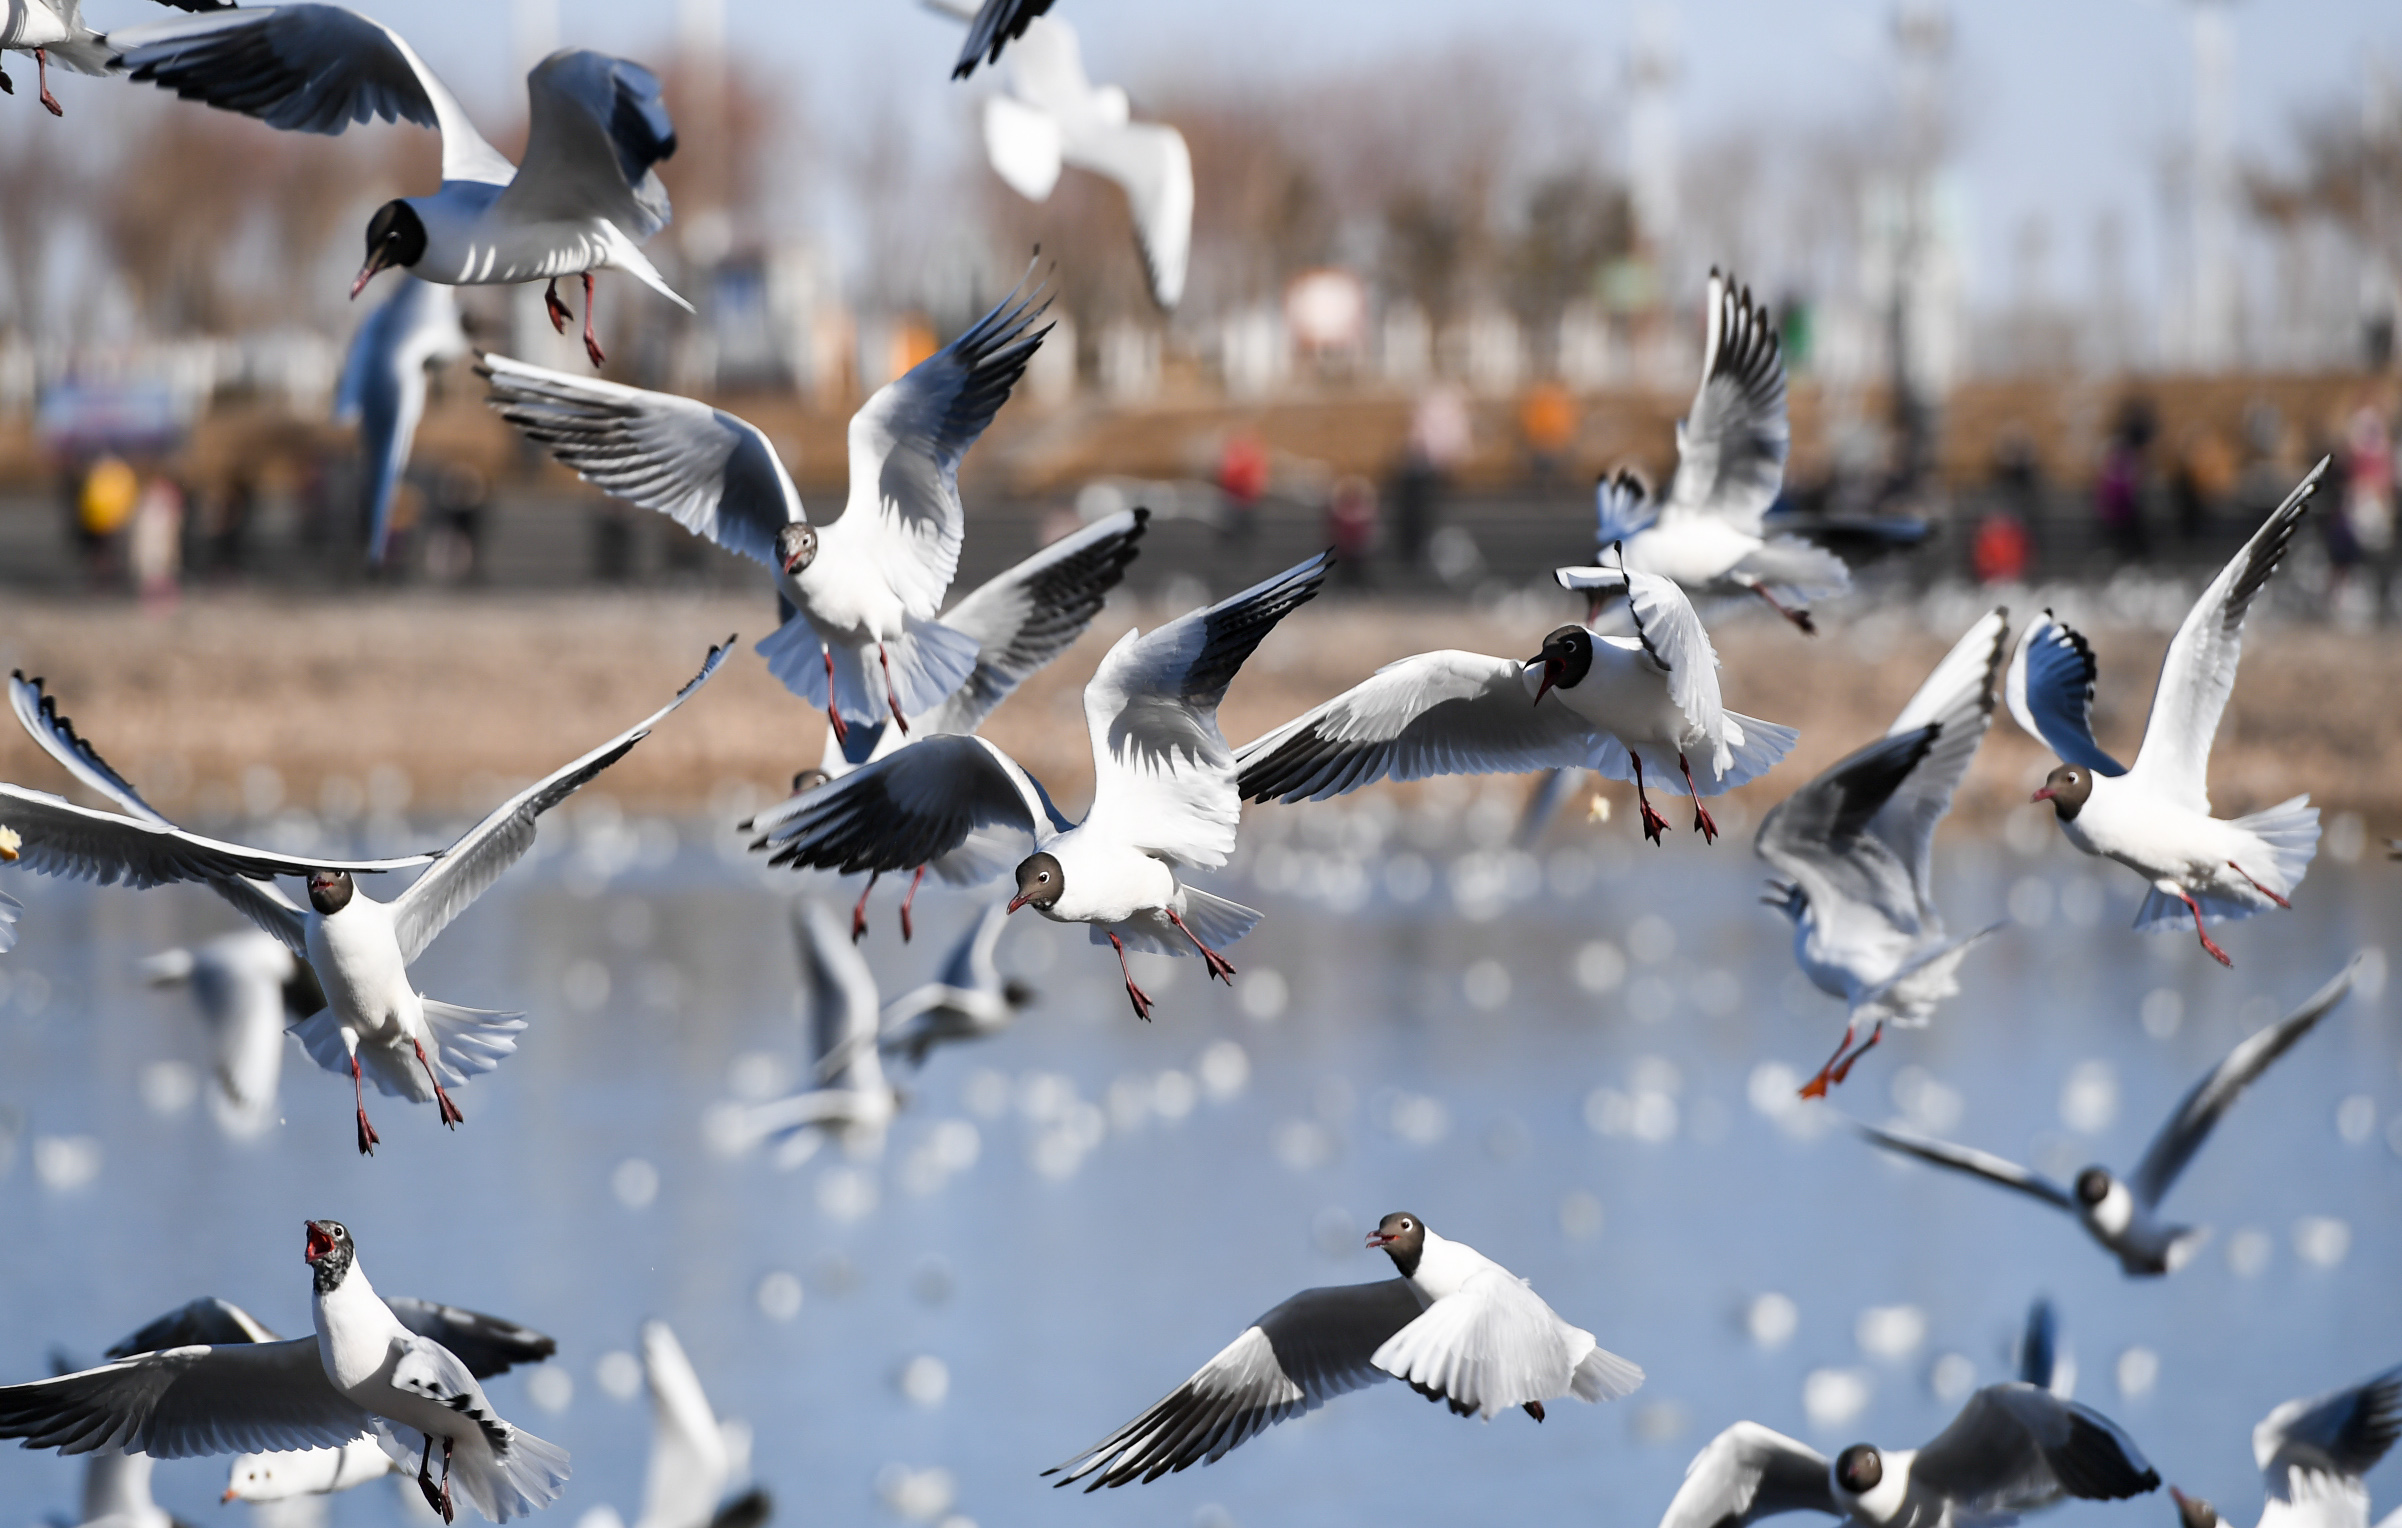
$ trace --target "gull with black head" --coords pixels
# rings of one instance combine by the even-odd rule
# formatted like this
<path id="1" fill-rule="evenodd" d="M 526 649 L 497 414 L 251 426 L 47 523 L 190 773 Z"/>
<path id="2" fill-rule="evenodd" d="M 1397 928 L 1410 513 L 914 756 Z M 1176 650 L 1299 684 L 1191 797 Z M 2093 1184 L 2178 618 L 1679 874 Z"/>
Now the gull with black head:
<path id="1" fill-rule="evenodd" d="M 2371 1498 L 2363 1477 L 2381 1461 L 2402 1434 L 2402 1365 L 2351 1386 L 2315 1396 L 2286 1401 L 2271 1411 L 2252 1431 L 2252 1452 L 2266 1492 L 2259 1528 L 2370 1528 Z M 2183 1528 L 2228 1528 L 2211 1502 L 2171 1487 Z M 2380 1528 L 2402 1523 L 2399 1509 Z"/>

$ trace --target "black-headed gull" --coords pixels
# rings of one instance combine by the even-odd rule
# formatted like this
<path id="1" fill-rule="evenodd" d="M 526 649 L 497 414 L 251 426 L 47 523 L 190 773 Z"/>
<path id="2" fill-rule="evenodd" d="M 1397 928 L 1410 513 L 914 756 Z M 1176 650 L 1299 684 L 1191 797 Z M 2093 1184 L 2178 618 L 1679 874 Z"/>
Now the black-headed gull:
<path id="1" fill-rule="evenodd" d="M 807 1031 L 813 1086 L 786 1098 L 754 1106 L 742 1113 L 739 1138 L 744 1142 L 779 1140 L 778 1163 L 789 1168 L 809 1159 L 827 1134 L 835 1137 L 849 1156 L 872 1157 L 881 1154 L 887 1130 L 903 1101 L 885 1077 L 877 1044 L 879 996 L 876 980 L 863 955 L 823 904 L 806 898 L 794 906 L 793 921 L 807 995 Z"/>
<path id="2" fill-rule="evenodd" d="M 437 858 L 433 866 L 388 904 L 360 893 L 349 866 L 267 863 L 263 872 L 305 875 L 309 906 L 306 912 L 234 858 L 180 847 L 170 866 L 186 872 L 172 877 L 118 844 L 210 844 L 176 829 L 82 739 L 36 682 L 17 674 L 11 690 L 15 713 L 34 740 L 86 785 L 110 797 L 133 816 L 121 818 L 56 803 L 44 820 L 69 812 L 115 824 L 104 839 L 87 834 L 67 850 L 27 837 L 28 860 L 37 849 L 76 873 L 201 880 L 308 962 L 328 1000 L 326 1008 L 291 1028 L 315 1062 L 354 1081 L 358 1150 L 369 1155 L 379 1138 L 364 1113 L 363 1076 L 371 1075 L 385 1094 L 437 1104 L 443 1124 L 454 1127 L 464 1119 L 447 1092 L 512 1053 L 525 1018 L 436 1001 L 415 991 L 406 970 L 439 934 L 533 844 L 537 819 L 621 758 L 717 673 L 730 649 L 731 639 L 708 653 L 701 670 L 652 716 L 510 797 Z M 37 795 L 0 784 L 0 818 L 17 814 L 19 797 Z"/>
<path id="3" fill-rule="evenodd" d="M 1815 631 L 1806 603 L 1848 592 L 1850 572 L 1836 555 L 1795 537 L 1767 535 L 1762 521 L 1781 491 L 1790 441 L 1784 368 L 1774 316 L 1731 278 L 1712 270 L 1707 289 L 1703 377 L 1688 416 L 1677 425 L 1678 466 L 1664 501 L 1652 499 L 1639 479 L 1622 471 L 1597 485 L 1597 547 L 1604 553 L 1622 543 L 1626 567 L 1673 579 L 1694 597 L 1718 593 L 1755 594 L 1805 633 Z"/>
<path id="4" fill-rule="evenodd" d="M 634 1528 L 755 1528 L 768 1520 L 772 1505 L 767 1492 L 759 1487 L 733 1494 L 747 1474 L 751 1435 L 747 1424 L 719 1421 L 684 1350 L 665 1322 L 645 1321 L 641 1331 L 643 1369 L 652 1409 L 652 1447 L 645 1478 L 642 1509 Z M 587 1511 L 577 1528 L 623 1528 L 623 1520 L 613 1508 L 603 1505 Z"/>
<path id="5" fill-rule="evenodd" d="M 1155 1479 L 1198 1463 L 1212 1463 L 1269 1426 L 1314 1410 L 1332 1398 L 1392 1377 L 1460 1415 L 1485 1418 L 1516 1407 L 1542 1422 L 1545 1402 L 1570 1394 L 1589 1403 L 1624 1397 L 1644 1382 L 1640 1367 L 1599 1347 L 1594 1335 L 1567 1322 L 1509 1270 L 1465 1244 L 1438 1236 L 1412 1213 L 1386 1215 L 1365 1245 L 1388 1253 L 1400 1277 L 1385 1282 L 1307 1289 L 1270 1310 L 1168 1396 L 1102 1440 L 1049 1472 L 1061 1487 L 1091 1477 L 1087 1490 Z"/>
<path id="6" fill-rule="evenodd" d="M 935 980 L 911 989 L 885 1006 L 880 1019 L 879 1044 L 884 1051 L 905 1054 L 912 1066 L 922 1065 L 929 1051 L 939 1045 L 987 1038 L 1007 1028 L 1036 995 L 1025 982 L 1001 976 L 994 956 L 1009 915 L 1006 901 L 988 905 L 959 939 Z"/>
<path id="7" fill-rule="evenodd" d="M 396 267 L 445 286 L 549 282 L 545 303 L 561 333 L 569 313 L 556 293 L 556 279 L 581 274 L 585 293 L 584 344 L 595 367 L 604 361 L 592 324 L 593 271 L 623 271 L 690 311 L 637 245 L 668 224 L 672 210 L 654 166 L 674 154 L 677 142 L 656 77 L 639 64 L 584 50 L 554 52 L 528 74 L 529 127 L 524 162 L 515 165 L 480 136 L 458 101 L 397 32 L 356 12 L 323 3 L 236 9 L 120 31 L 109 39 L 131 77 L 284 129 L 338 135 L 353 122 L 404 120 L 439 131 L 442 185 L 434 194 L 389 201 L 374 214 L 366 233 L 367 258 L 350 292 L 354 298 L 379 271 Z"/>
<path id="8" fill-rule="evenodd" d="M 973 15 L 968 35 L 955 64 L 952 77 L 958 79 L 971 75 L 979 63 L 996 63 L 1007 44 L 1021 36 L 1033 18 L 1041 16 L 1051 8 L 1053 0 L 983 0 Z M 938 7 L 947 11 L 953 8 L 946 5 Z"/>
<path id="9" fill-rule="evenodd" d="M 2362 1477 L 2382 1459 L 2402 1433 L 2402 1365 L 2353 1386 L 2280 1404 L 2255 1427 L 2252 1436 L 2253 1457 L 2263 1477 L 2266 1499 L 2260 1519 L 2261 1528 L 2368 1528 L 2372 1501 Z M 2225 1528 L 2213 1504 L 2172 1488 L 2183 1528 Z M 2386 1521 L 2402 1520 L 2399 1512 Z"/>
<path id="10" fill-rule="evenodd" d="M 925 736 L 971 734 L 1017 686 L 1075 644 L 1138 554 L 1150 511 L 1139 507 L 1103 518 L 1048 545 L 977 588 L 941 614 L 941 624 L 977 643 L 977 659 L 966 680 L 930 709 L 900 722 L 855 724 L 842 731 L 828 728 L 819 767 L 795 775 L 793 790 L 812 789 Z M 941 865 L 918 868 L 900 905 L 900 926 L 905 943 L 913 937 L 913 900 L 928 867 L 944 873 Z M 866 933 L 866 906 L 878 877 L 871 876 L 852 913 L 853 939 Z"/>
<path id="11" fill-rule="evenodd" d="M 1755 838 L 1755 851 L 1784 876 L 1763 899 L 1793 920 L 1795 961 L 1814 986 L 1848 1004 L 1843 1039 L 1801 1095 L 1820 1098 L 1880 1039 L 1887 1022 L 1910 1028 L 1925 1026 L 1939 1002 L 1957 993 L 1956 969 L 1968 949 L 2002 925 L 1950 938 L 1934 901 L 1931 864 L 1934 833 L 1990 724 L 2007 647 L 2007 612 L 1997 609 L 1976 622 L 1936 667 L 1881 739 L 1847 756 L 1766 814 Z M 1851 1050 L 1862 1019 L 1873 1025 L 1868 1040 Z"/>
<path id="12" fill-rule="evenodd" d="M 492 408 L 588 481 L 630 502 L 668 514 L 687 530 L 776 570 L 778 591 L 796 613 L 757 646 L 773 673 L 794 693 L 826 711 L 835 730 L 890 714 L 901 727 L 957 690 L 978 664 L 978 642 L 937 618 L 957 565 L 965 521 L 956 478 L 961 458 L 992 420 L 1047 332 L 1032 298 L 1012 295 L 944 348 L 874 394 L 851 419 L 848 433 L 849 493 L 842 515 L 822 526 L 809 523 L 796 488 L 766 437 L 757 427 L 699 401 L 559 373 L 496 355 L 484 358 Z"/>
<path id="13" fill-rule="evenodd" d="M 288 1340 L 184 1345 L 144 1353 L 63 1377 L 0 1388 L 0 1436 L 71 1454 L 115 1447 L 172 1459 L 273 1449 L 336 1448 L 369 1434 L 415 1475 L 430 1505 L 451 1521 L 454 1487 L 491 1521 L 507 1521 L 554 1501 L 569 1475 L 566 1452 L 501 1419 L 467 1364 L 439 1342 L 414 1333 L 375 1292 L 358 1261 L 352 1236 L 340 1222 L 307 1221 L 305 1255 L 313 1276 L 314 1336 Z M 440 1441 L 441 1478 L 433 1477 L 433 1451 Z"/>
<path id="14" fill-rule="evenodd" d="M 142 962 L 141 973 L 152 987 L 186 987 L 211 1035 L 219 1124 L 236 1136 L 254 1135 L 274 1121 L 286 1027 L 326 1007 L 326 998 L 307 962 L 280 940 L 257 928 L 246 928 L 185 948 L 172 948 Z"/>
<path id="15" fill-rule="evenodd" d="M 406 275 L 394 294 L 370 313 L 353 336 L 335 398 L 335 418 L 359 426 L 370 564 L 381 566 L 387 554 L 393 503 L 427 397 L 427 369 L 463 357 L 469 348 L 452 288 Z"/>
<path id="16" fill-rule="evenodd" d="M 1867 1528 L 1997 1528 L 2061 1499 L 2120 1500 L 2158 1489 L 2160 1478 L 2125 1432 L 2100 1413 L 2020 1381 L 1977 1390 L 1944 1432 L 1917 1450 L 1884 1450 L 1863 1442 L 1843 1449 L 1832 1462 L 1813 1448 L 1752 1421 L 1738 1422 L 1721 1433 L 1694 1458 L 1660 1528 L 1736 1528 L 1782 1512 L 1813 1511 L 1851 1519 Z"/>
<path id="17" fill-rule="evenodd" d="M 1575 624 L 1553 630 L 1532 659 L 1503 659 L 1449 649 L 1389 663 L 1365 682 L 1243 746 L 1237 753 L 1242 796 L 1254 800 L 1323 800 L 1380 780 L 1586 767 L 1637 785 L 1644 832 L 1657 843 L 1666 823 L 1649 805 L 1641 754 L 1676 757 L 1686 789 L 1696 800 L 1696 827 L 1714 841 L 1717 829 L 1698 799 L 1755 779 L 1786 754 L 1797 737 L 1793 730 L 1724 710 L 1720 698 L 1717 654 L 1690 603 L 1672 581 L 1650 574 L 1566 569 L 1585 585 L 1628 591 L 1636 637 L 1605 636 Z"/>
<path id="18" fill-rule="evenodd" d="M 2247 1037 L 2187 1092 L 2152 1140 L 2132 1176 L 2123 1180 L 2101 1165 L 2087 1166 L 2067 1188 L 2032 1170 L 1988 1153 L 1900 1131 L 1862 1124 L 1857 1127 L 1878 1145 L 2011 1188 L 2075 1216 L 2097 1243 L 2117 1257 L 2128 1276 L 2162 1275 L 2183 1266 L 2208 1236 L 2208 1230 L 2170 1223 L 2158 1213 L 2159 1203 L 2219 1121 L 2244 1090 L 2350 992 L 2364 960 L 2356 958 L 2291 1014 Z"/>
<path id="19" fill-rule="evenodd" d="M 1191 154 L 1182 135 L 1170 125 L 1131 121 L 1128 94 L 1118 86 L 1094 86 L 1086 75 L 1076 32 L 1065 23 L 1036 15 L 1023 21 L 1023 34 L 1007 60 L 1010 93 L 991 96 L 984 104 L 983 126 L 989 161 L 997 174 L 1018 194 L 1036 203 L 1047 201 L 1064 166 L 1088 170 L 1115 182 L 1127 196 L 1134 232 L 1154 300 L 1164 309 L 1174 309 L 1184 289 L 1195 204 Z"/>
<path id="20" fill-rule="evenodd" d="M 1104 657 L 1083 695 L 1096 772 L 1093 801 L 1081 823 L 1067 822 L 1038 783 L 995 745 L 978 736 L 931 737 L 761 813 L 747 823 L 773 863 L 841 871 L 897 871 L 931 863 L 963 883 L 989 878 L 1016 860 L 1016 890 L 1008 910 L 1029 906 L 1051 921 L 1088 924 L 1093 942 L 1116 950 L 1135 1014 L 1147 1020 L 1151 1004 L 1124 963 L 1128 947 L 1176 957 L 1198 953 L 1229 986 L 1234 969 L 1217 950 L 1257 924 L 1258 912 L 1183 883 L 1177 871 L 1222 866 L 1233 851 L 1240 810 L 1235 761 L 1217 724 L 1217 707 L 1242 663 L 1283 617 L 1316 595 L 1332 561 L 1323 553 L 1220 602 L 1144 633 L 1129 629 Z"/>
<path id="21" fill-rule="evenodd" d="M 2223 966 L 2233 962 L 2208 934 L 2207 923 L 2289 906 L 2319 843 L 2319 815 L 2305 793 L 2235 821 L 2213 817 L 2207 791 L 2209 750 L 2234 683 L 2247 612 L 2286 552 L 2329 465 L 2322 458 L 2196 601 L 2167 650 L 2135 762 L 2122 766 L 2096 743 L 2090 721 L 2097 664 L 2087 639 L 2048 612 L 2022 634 L 2009 669 L 2006 694 L 2015 720 L 2063 760 L 2032 798 L 2052 803 L 2062 833 L 2080 852 L 2124 863 L 2153 887 L 2136 916 L 2136 928 L 2149 931 L 2178 927 L 2190 916 L 2202 947 Z"/>

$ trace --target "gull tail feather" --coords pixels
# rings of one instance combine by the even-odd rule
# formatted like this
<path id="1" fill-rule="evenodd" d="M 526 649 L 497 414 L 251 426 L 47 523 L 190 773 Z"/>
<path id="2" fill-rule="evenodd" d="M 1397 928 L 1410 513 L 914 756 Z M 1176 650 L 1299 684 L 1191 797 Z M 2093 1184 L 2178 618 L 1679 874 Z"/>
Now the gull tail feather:
<path id="1" fill-rule="evenodd" d="M 826 644 L 806 617 L 795 612 L 782 625 L 755 644 L 755 650 L 766 662 L 771 674 L 798 698 L 814 709 L 825 710 L 829 699 L 824 656 Z"/>
<path id="2" fill-rule="evenodd" d="M 528 1026 L 523 1014 L 480 1010 L 421 997 L 422 1012 L 436 1040 L 432 1055 L 444 1086 L 457 1086 L 473 1076 L 493 1070 L 501 1060 L 515 1052 L 518 1034 Z"/>
<path id="3" fill-rule="evenodd" d="M 1784 592 L 1803 602 L 1813 603 L 1847 594 L 1852 586 L 1850 570 L 1838 555 L 1797 537 L 1781 536 L 1772 538 L 1739 561 L 1733 571 L 1739 576 Z"/>
<path id="4" fill-rule="evenodd" d="M 1728 760 L 1721 766 L 1715 760 L 1689 759 L 1704 794 L 1715 795 L 1747 783 L 1769 771 L 1791 751 L 1798 738 L 1797 730 L 1729 711 L 1724 715 L 1728 726 Z M 1678 794 L 1684 794 L 1682 779 L 1671 769 L 1662 772 L 1663 781 Z"/>
<path id="5" fill-rule="evenodd" d="M 2007 925 L 1997 923 L 1919 954 L 1883 983 L 1863 994 L 1857 1009 L 1858 1017 L 1886 1022 L 1901 1028 L 1925 1027 L 1939 1002 L 1958 994 L 1957 968 L 1970 949 Z"/>
<path id="6" fill-rule="evenodd" d="M 1597 1346 L 1580 1362 L 1572 1373 L 1570 1382 L 1571 1392 L 1589 1403 L 1617 1399 L 1632 1393 L 1642 1385 L 1646 1376 L 1639 1365 Z"/>

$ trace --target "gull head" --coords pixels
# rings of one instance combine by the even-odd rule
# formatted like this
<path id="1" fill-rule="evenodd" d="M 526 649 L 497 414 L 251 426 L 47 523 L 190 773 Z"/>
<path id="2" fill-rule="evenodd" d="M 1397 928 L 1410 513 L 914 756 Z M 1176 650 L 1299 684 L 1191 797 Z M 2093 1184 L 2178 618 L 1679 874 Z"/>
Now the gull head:
<path id="1" fill-rule="evenodd" d="M 1863 1443 L 1850 1446 L 1840 1453 L 1834 1465 L 1835 1483 L 1844 1491 L 1853 1495 L 1863 1495 L 1875 1489 L 1884 1479 L 1881 1455 L 1875 1446 Z"/>
<path id="2" fill-rule="evenodd" d="M 1404 1278 L 1413 1275 L 1423 1251 L 1426 1229 L 1420 1219 L 1406 1212 L 1394 1212 L 1384 1217 L 1376 1230 L 1368 1233 L 1365 1244 L 1368 1249 L 1386 1251 Z"/>
<path id="3" fill-rule="evenodd" d="M 347 1230 L 340 1222 L 311 1220 L 306 1222 L 306 1238 L 305 1259 L 314 1272 L 314 1286 L 319 1294 L 329 1293 L 340 1284 L 350 1269 L 356 1249 Z"/>
<path id="4" fill-rule="evenodd" d="M 411 268 L 424 256 L 427 245 L 426 230 L 416 211 L 404 200 L 394 200 L 382 205 L 372 217 L 366 233 L 366 260 L 351 289 L 350 296 L 355 299 L 376 274 L 387 268 Z"/>
<path id="5" fill-rule="evenodd" d="M 1571 624 L 1559 627 L 1547 636 L 1539 653 L 1527 661 L 1522 670 L 1522 680 L 1530 686 L 1537 704 L 1553 688 L 1574 688 L 1587 676 L 1593 664 L 1594 652 L 1592 633 L 1583 626 Z"/>
<path id="6" fill-rule="evenodd" d="M 825 770 L 812 767 L 797 772 L 792 776 L 791 785 L 792 794 L 798 796 L 817 789 L 831 782 L 832 776 Z"/>
<path id="7" fill-rule="evenodd" d="M 2075 1196 L 2081 1205 L 2091 1209 L 2100 1205 L 2108 1198 L 2114 1185 L 2113 1175 L 2101 1166 L 2089 1166 L 2078 1174 L 2074 1184 Z"/>
<path id="8" fill-rule="evenodd" d="M 1039 994 L 1030 984 L 1016 978 L 1004 979 L 1002 987 L 1002 997 L 1011 1010 L 1020 1010 L 1031 1004 Z"/>
<path id="9" fill-rule="evenodd" d="M 307 882 L 309 902 L 312 908 L 322 916 L 332 916 L 350 904 L 354 891 L 354 881 L 348 872 L 321 869 L 311 872 Z"/>
<path id="10" fill-rule="evenodd" d="M 1049 852 L 1034 854 L 1022 862 L 1016 869 L 1017 892 L 1007 905 L 1007 911 L 1013 913 L 1023 906 L 1032 905 L 1039 911 L 1046 911 L 1056 905 L 1064 890 L 1064 871 L 1059 861 Z"/>
<path id="11" fill-rule="evenodd" d="M 2220 1528 L 2221 1519 L 2213 1504 L 2202 1498 L 2189 1496 L 2173 1485 L 2168 1488 L 2177 1505 L 2182 1528 Z"/>
<path id="12" fill-rule="evenodd" d="M 2086 803 L 2093 787 L 2093 777 L 2090 771 L 2079 766 L 2064 764 L 2051 771 L 2044 783 L 2029 799 L 2034 802 L 2051 801 L 2061 822 L 2073 820 Z"/>
<path id="13" fill-rule="evenodd" d="M 812 564 L 818 551 L 818 533 L 814 527 L 804 522 L 794 521 L 786 524 L 777 531 L 775 542 L 777 563 L 786 577 L 796 576 Z"/>

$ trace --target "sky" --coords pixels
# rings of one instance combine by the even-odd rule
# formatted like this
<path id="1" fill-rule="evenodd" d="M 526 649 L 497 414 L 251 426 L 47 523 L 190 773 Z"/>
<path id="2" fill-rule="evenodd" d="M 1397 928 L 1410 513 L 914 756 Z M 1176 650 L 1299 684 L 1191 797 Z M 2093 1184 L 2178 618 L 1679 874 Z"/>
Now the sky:
<path id="1" fill-rule="evenodd" d="M 1309 0 L 1062 0 L 1054 14 L 1077 25 L 1093 76 L 1142 90 L 1192 72 L 1228 78 L 1263 69 L 1307 73 L 1470 41 L 1568 51 L 1605 107 L 1619 90 L 1624 56 L 1642 12 L 1665 16 L 1683 66 L 1677 92 L 1678 133 L 1688 147 L 1733 130 L 1852 120 L 1891 89 L 1890 5 L 1874 1 L 1708 0 L 1671 7 L 1644 0 Z M 2157 165 L 2191 123 L 2189 8 L 2172 0 L 2010 0 L 2010 4 L 1956 5 L 1951 90 L 1964 133 L 1957 165 L 1968 196 L 1970 300 L 1988 307 L 2011 295 L 2011 243 L 2030 212 L 2050 226 L 2053 282 L 2074 298 L 2086 288 L 2091 231 L 2103 211 L 2118 208 L 2128 236 L 2127 277 L 2140 288 L 2163 273 Z M 555 9 L 558 41 L 640 56 L 662 54 L 694 7 L 719 9 L 729 44 L 756 69 L 788 82 L 820 150 L 836 150 L 886 101 L 926 124 L 925 139 L 960 155 L 974 150 L 963 101 L 992 87 L 948 80 L 960 24 L 905 0 L 373 0 L 358 7 L 397 26 L 481 118 L 505 118 L 523 47 L 504 24 Z M 2234 4 L 2239 155 L 2272 162 L 2288 150 L 2297 112 L 2359 99 L 2372 60 L 2402 70 L 2402 7 L 2385 0 L 2283 0 Z M 840 241 L 842 211 L 821 197 L 784 216 Z"/>

